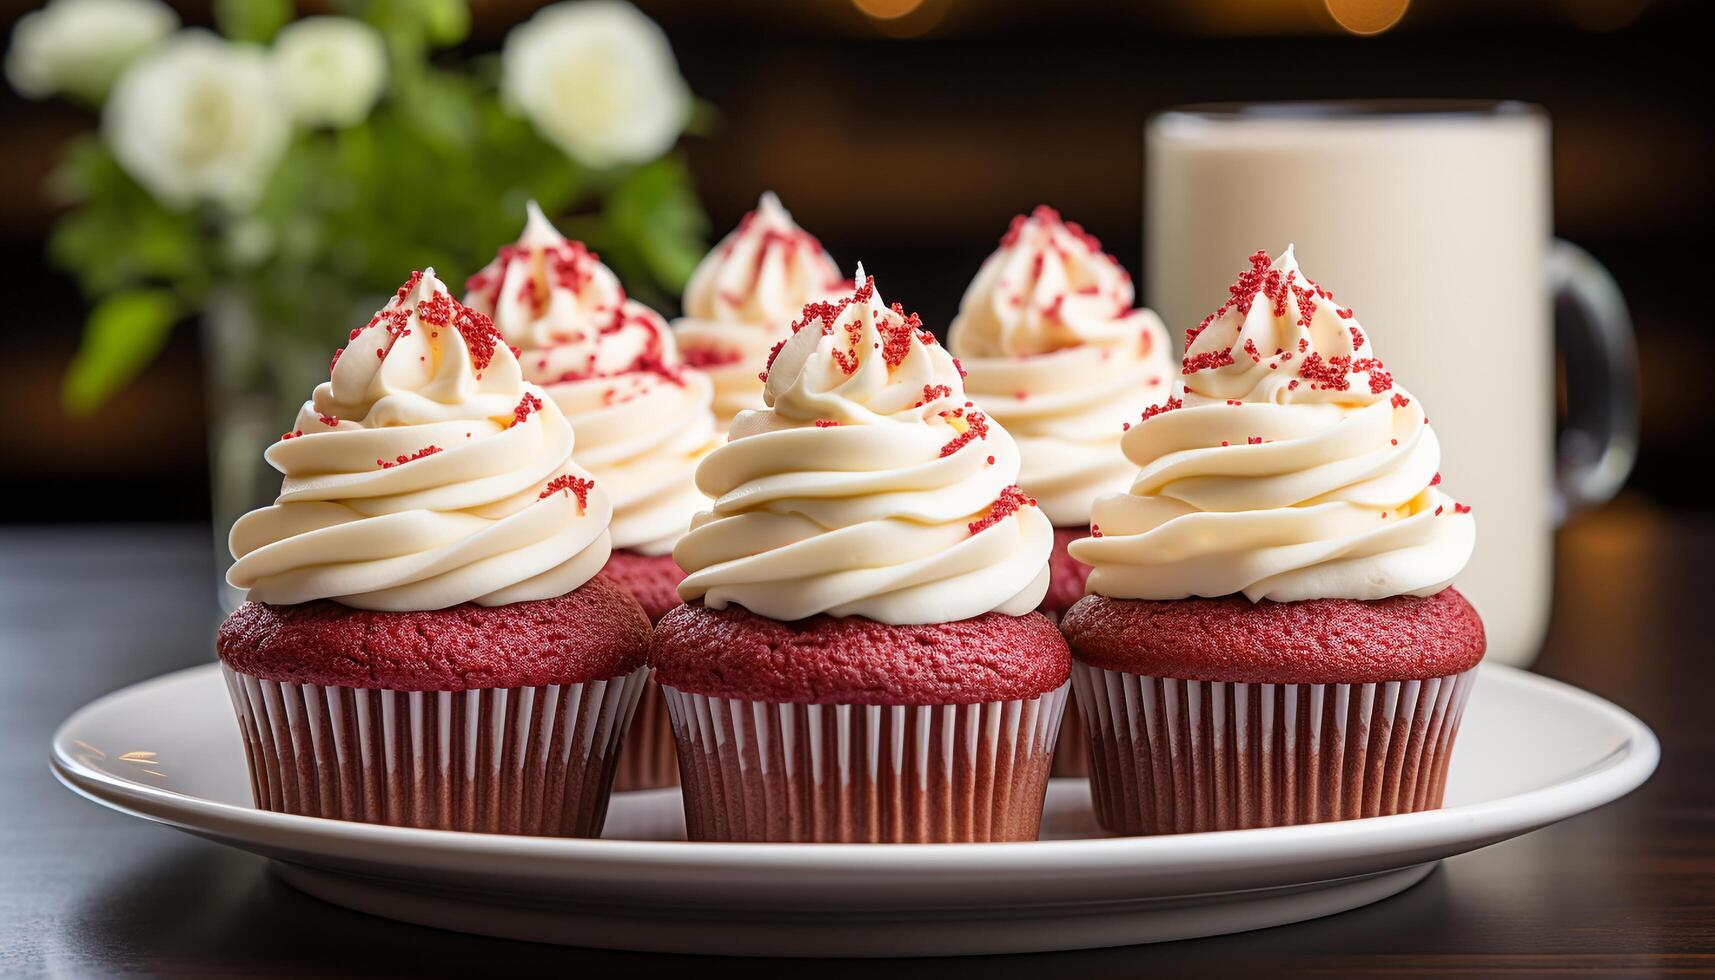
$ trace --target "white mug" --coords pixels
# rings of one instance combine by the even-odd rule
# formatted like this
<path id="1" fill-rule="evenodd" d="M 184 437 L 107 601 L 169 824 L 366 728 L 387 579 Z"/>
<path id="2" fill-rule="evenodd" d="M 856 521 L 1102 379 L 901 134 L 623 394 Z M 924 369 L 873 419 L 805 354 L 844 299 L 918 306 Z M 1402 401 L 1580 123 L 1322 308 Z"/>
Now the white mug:
<path id="1" fill-rule="evenodd" d="M 1146 299 L 1177 335 L 1221 303 L 1249 254 L 1261 248 L 1274 255 L 1293 242 L 1302 268 L 1352 309 L 1397 380 L 1422 401 L 1440 436 L 1445 491 L 1476 509 L 1479 542 L 1470 564 L 1455 584 L 1478 607 L 1488 629 L 1490 658 L 1519 666 L 1534 660 L 1545 633 L 1552 590 L 1552 530 L 1570 511 L 1607 501 L 1625 480 L 1636 451 L 1636 356 L 1627 309 L 1611 277 L 1585 252 L 1552 238 L 1549 120 L 1542 110 L 1517 102 L 1435 102 L 1212 105 L 1167 111 L 1149 121 L 1146 138 Z M 1556 448 L 1556 331 L 1564 367 L 1566 405 Z"/>

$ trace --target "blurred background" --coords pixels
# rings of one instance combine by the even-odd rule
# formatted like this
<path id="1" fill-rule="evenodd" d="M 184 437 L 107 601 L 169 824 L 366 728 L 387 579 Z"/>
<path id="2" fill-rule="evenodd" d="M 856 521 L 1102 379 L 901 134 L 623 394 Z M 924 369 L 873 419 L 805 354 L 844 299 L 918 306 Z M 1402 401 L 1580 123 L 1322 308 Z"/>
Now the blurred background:
<path id="1" fill-rule="evenodd" d="M 801 2 L 637 0 L 665 32 L 697 105 L 690 128 L 663 160 L 682 167 L 690 199 L 667 185 L 679 239 L 636 252 L 628 285 L 670 313 L 685 250 L 721 235 L 770 188 L 844 265 L 861 259 L 897 299 L 943 331 L 969 278 L 1014 214 L 1046 201 L 1087 226 L 1141 280 L 1144 120 L 1178 102 L 1425 96 L 1521 99 L 1544 106 L 1553 119 L 1556 232 L 1580 243 L 1611 269 L 1633 308 L 1642 362 L 1642 454 L 1619 508 L 1710 508 L 1710 497 L 1682 478 L 1689 446 L 1715 421 L 1700 374 L 1715 357 L 1705 298 L 1715 148 L 1699 77 L 1707 79 L 1707 4 L 1691 0 L 1161 0 L 1069 0 L 1037 4 L 950 0 L 805 0 Z M 28 100 L 6 85 L 0 104 L 0 269 L 9 299 L 0 478 L 28 506 L 7 508 L 0 520 L 27 523 L 209 519 L 208 340 L 196 310 L 178 310 L 157 356 L 137 358 L 136 375 L 104 397 L 66 406 L 64 374 L 78 346 L 91 299 L 45 244 L 69 197 L 51 178 L 75 137 L 96 127 L 99 112 L 64 99 Z M 537 11 L 531 2 L 486 0 L 422 55 L 429 65 L 482 78 L 511 29 Z M 633 245 L 615 225 L 612 188 L 589 204 L 555 182 L 552 162 L 520 179 L 537 194 L 563 191 L 562 210 L 597 209 L 622 258 Z M 364 316 L 339 307 L 309 315 L 323 359 Z M 234 17 L 234 5 L 172 2 L 179 20 L 194 27 Z M 476 256 L 516 233 L 509 217 L 472 231 Z M 82 288 L 103 265 L 100 229 L 84 229 Z M 475 259 L 451 251 L 442 275 L 454 284 L 476 270 Z M 35 4 L 6 2 L 0 20 L 8 33 Z M 313 273 L 291 284 L 293 299 L 319 295 Z M 326 13 L 331 5 L 304 0 L 295 14 Z M 417 195 L 436 192 L 432 173 Z"/>

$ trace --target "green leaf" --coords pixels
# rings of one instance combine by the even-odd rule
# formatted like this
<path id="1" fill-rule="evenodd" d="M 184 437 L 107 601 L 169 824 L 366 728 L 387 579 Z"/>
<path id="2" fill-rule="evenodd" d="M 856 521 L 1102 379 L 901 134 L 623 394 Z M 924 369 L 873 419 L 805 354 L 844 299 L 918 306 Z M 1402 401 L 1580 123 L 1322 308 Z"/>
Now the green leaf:
<path id="1" fill-rule="evenodd" d="M 116 293 L 99 302 L 86 322 L 82 345 L 69 367 L 62 386 L 62 401 L 70 413 L 87 414 L 104 402 L 112 393 L 136 375 L 162 348 L 174 323 L 184 315 L 184 309 L 174 292 L 164 289 L 140 289 Z"/>
<path id="2" fill-rule="evenodd" d="M 448 47 L 458 44 L 468 36 L 470 24 L 469 0 L 360 0 L 345 5 L 354 15 L 359 16 L 380 30 L 398 54 L 427 46 Z"/>
<path id="3" fill-rule="evenodd" d="M 607 217 L 612 233 L 635 250 L 651 277 L 671 292 L 680 290 L 707 249 L 705 234 L 709 223 L 696 198 L 686 169 L 680 159 L 670 156 L 638 168 L 608 194 Z"/>
<path id="4" fill-rule="evenodd" d="M 292 0 L 215 0 L 213 7 L 214 18 L 222 33 L 233 41 L 267 44 L 293 16 Z"/>

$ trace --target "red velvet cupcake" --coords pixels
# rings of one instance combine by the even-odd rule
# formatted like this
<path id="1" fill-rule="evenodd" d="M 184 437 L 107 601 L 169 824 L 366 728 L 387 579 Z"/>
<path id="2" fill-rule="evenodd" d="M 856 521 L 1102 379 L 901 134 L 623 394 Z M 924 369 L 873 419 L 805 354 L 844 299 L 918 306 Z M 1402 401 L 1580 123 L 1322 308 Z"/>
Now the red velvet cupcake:
<path id="1" fill-rule="evenodd" d="M 1470 509 L 1441 493 L 1437 439 L 1417 400 L 1396 385 L 1350 310 L 1299 271 L 1290 250 L 1274 263 L 1259 251 L 1223 306 L 1188 334 L 1181 380 L 1172 396 L 1128 428 L 1121 447 L 1140 469 L 1128 493 L 1105 497 L 1094 505 L 1092 536 L 1071 544 L 1070 555 L 1090 565 L 1089 592 L 1061 621 L 1074 655 L 1073 685 L 1090 746 L 1092 795 L 1100 822 L 1117 833 L 1148 834 L 1284 825 L 1408 812 L 1440 806 L 1452 744 L 1486 644 L 1481 619 L 1450 583 L 1471 556 L 1475 531 Z"/>
<path id="2" fill-rule="evenodd" d="M 1046 590 L 1053 528 L 1032 500 L 1015 486 L 1019 451 L 1010 437 L 964 399 L 958 365 L 911 314 L 884 305 L 860 270 L 854 295 L 838 303 L 811 305 L 767 365 L 764 411 L 740 413 L 727 442 L 700 465 L 697 483 L 714 501 L 674 551 L 688 574 L 678 590 L 688 603 L 661 620 L 651 652 L 677 742 L 689 834 L 694 839 L 865 842 L 1034 840 L 1067 688 L 1069 655 L 1055 627 L 1035 610 Z"/>
<path id="3" fill-rule="evenodd" d="M 599 836 L 623 735 L 645 681 L 649 621 L 631 594 L 597 574 L 609 556 L 611 505 L 599 485 L 571 463 L 573 430 L 557 407 L 522 379 L 518 363 L 487 318 L 456 303 L 430 271 L 413 277 L 369 324 L 357 330 L 295 423 L 266 456 L 286 477 L 277 503 L 243 516 L 232 528 L 232 585 L 248 590 L 249 600 L 222 625 L 216 641 L 244 738 L 257 807 L 288 813 L 436 829 L 565 836 Z"/>
<path id="4" fill-rule="evenodd" d="M 1093 236 L 1049 207 L 1040 205 L 1027 215 L 1018 215 L 970 283 L 949 332 L 949 345 L 968 373 L 966 391 L 976 404 L 1017 439 L 1022 456 L 1020 488 L 1036 499 L 1056 528 L 1051 583 L 1040 610 L 1055 621 L 1083 596 L 1088 567 L 1068 556 L 1066 544 L 1089 533 L 1092 503 L 1102 494 L 1125 491 L 1135 471 L 1117 450 L 1123 424 L 1167 395 L 1174 374 L 1167 331 L 1153 311 L 1134 307 L 1132 278 Z M 1082 736 L 1075 713 L 1068 713 L 1056 756 L 1055 775 L 1082 776 L 1086 771 Z"/>
<path id="5" fill-rule="evenodd" d="M 652 653 L 658 682 L 677 693 L 670 703 L 681 738 L 690 836 L 697 840 L 933 841 L 1035 839 L 1048 772 L 1044 753 L 1062 702 L 1042 697 L 1063 687 L 1069 666 L 1065 642 L 1047 618 L 990 613 L 951 623 L 893 627 L 862 618 L 819 615 L 789 623 L 767 619 L 733 605 L 719 611 L 696 603 L 676 609 L 659 624 Z"/>
<path id="6" fill-rule="evenodd" d="M 532 202 L 521 236 L 466 282 L 466 305 L 491 316 L 508 343 L 517 347 L 526 380 L 541 386 L 578 431 L 574 460 L 606 488 L 613 502 L 611 577 L 630 588 L 653 621 L 680 602 L 673 590 L 682 576 L 669 552 L 707 501 L 694 487 L 693 474 L 700 459 L 722 440 L 713 410 L 714 386 L 710 376 L 687 365 L 666 322 L 659 314 L 628 296 L 616 275 L 583 243 L 563 237 Z M 673 786 L 672 747 L 657 693 L 646 691 L 615 783 L 620 790 Z"/>

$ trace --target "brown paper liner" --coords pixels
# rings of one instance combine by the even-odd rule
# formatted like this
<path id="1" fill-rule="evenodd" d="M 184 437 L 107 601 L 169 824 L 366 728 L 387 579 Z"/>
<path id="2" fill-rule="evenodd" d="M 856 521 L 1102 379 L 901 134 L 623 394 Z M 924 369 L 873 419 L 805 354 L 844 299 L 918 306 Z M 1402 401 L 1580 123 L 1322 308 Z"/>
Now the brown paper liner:
<path id="1" fill-rule="evenodd" d="M 707 697 L 663 688 L 678 748 L 688 834 L 692 840 L 856 842 L 1034 841 L 1038 832 L 1054 744 L 1069 689 L 1064 685 L 1034 699 L 953 706 L 795 705 Z"/>
<path id="2" fill-rule="evenodd" d="M 1447 768 L 1462 712 L 1475 682 L 1477 669 L 1438 679 L 1368 684 L 1278 685 L 1171 680 L 1105 670 L 1073 662 L 1072 684 L 1090 744 L 1092 798 L 1099 824 L 1112 832 L 1134 836 L 1313 823 L 1433 809 L 1441 806 Z"/>
<path id="3" fill-rule="evenodd" d="M 592 837 L 600 834 L 621 739 L 644 684 L 646 667 L 617 678 L 580 684 L 454 692 L 410 692 L 283 683 L 234 672 L 222 664 L 246 749 L 256 807 L 271 811 L 399 826 L 509 834 Z"/>
<path id="4" fill-rule="evenodd" d="M 614 784 L 614 790 L 623 791 L 661 788 L 679 785 L 679 780 L 676 748 L 666 704 L 657 684 L 650 677 L 640 699 L 621 751 Z"/>

